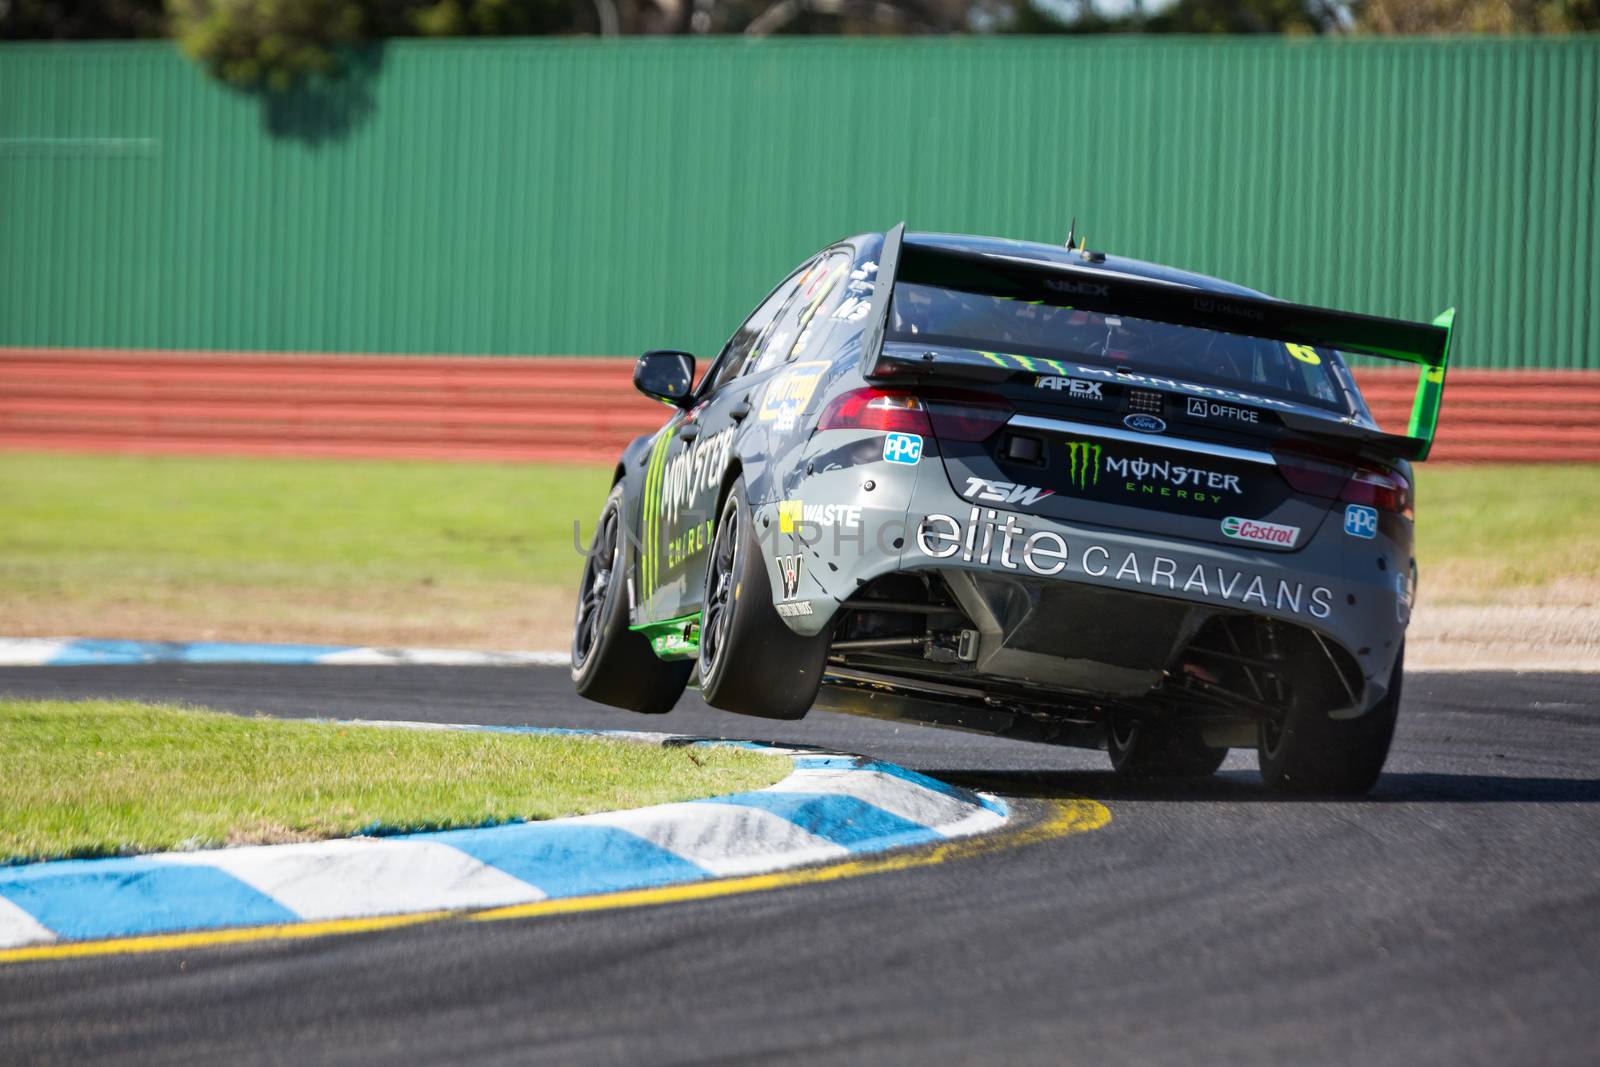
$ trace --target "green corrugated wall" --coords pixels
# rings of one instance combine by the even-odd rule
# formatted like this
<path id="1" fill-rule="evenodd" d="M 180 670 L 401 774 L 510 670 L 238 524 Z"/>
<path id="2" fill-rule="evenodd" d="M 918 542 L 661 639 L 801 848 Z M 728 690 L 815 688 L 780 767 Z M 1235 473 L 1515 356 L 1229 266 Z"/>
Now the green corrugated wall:
<path id="1" fill-rule="evenodd" d="M 390 44 L 336 96 L 332 112 L 301 98 L 268 102 L 218 86 L 164 44 L 0 45 L 0 344 L 399 352 L 626 354 L 662 344 L 711 351 L 775 279 L 806 253 L 840 234 L 894 224 L 1060 241 L 1073 215 L 1093 246 L 1219 274 L 1291 299 L 1417 319 L 1460 305 L 1459 365 L 1600 368 L 1600 204 L 1596 203 L 1600 38 L 1314 41 L 1089 37 L 1076 39 L 520 40 Z"/>

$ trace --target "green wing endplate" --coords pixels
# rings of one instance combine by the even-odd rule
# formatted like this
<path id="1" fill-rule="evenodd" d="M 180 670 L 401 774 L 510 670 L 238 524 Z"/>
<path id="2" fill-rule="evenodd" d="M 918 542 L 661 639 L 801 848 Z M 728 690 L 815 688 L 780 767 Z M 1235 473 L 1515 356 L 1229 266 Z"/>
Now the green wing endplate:
<path id="1" fill-rule="evenodd" d="M 1450 308 L 1439 314 L 1433 321 L 1433 325 L 1444 330 L 1444 337 L 1436 362 L 1417 360 L 1422 363 L 1407 433 L 1413 439 L 1422 442 L 1416 460 L 1426 459 L 1435 435 L 1441 403 L 1456 309 Z"/>

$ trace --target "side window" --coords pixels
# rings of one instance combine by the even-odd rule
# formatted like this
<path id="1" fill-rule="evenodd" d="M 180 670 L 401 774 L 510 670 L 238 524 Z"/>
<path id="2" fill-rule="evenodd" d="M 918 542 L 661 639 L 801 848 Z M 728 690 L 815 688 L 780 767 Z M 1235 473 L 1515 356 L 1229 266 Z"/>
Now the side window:
<path id="1" fill-rule="evenodd" d="M 739 374 L 754 351 L 758 351 L 758 343 L 764 335 L 770 333 L 773 325 L 801 279 L 812 264 L 808 261 L 775 289 L 773 293 L 747 318 L 724 347 L 705 391 L 709 395 Z"/>
<path id="2" fill-rule="evenodd" d="M 851 258 L 845 251 L 832 251 L 823 256 L 802 272 L 793 298 L 778 316 L 771 329 L 770 336 L 763 339 L 752 372 L 759 372 L 822 350 L 835 313 L 846 300 Z"/>

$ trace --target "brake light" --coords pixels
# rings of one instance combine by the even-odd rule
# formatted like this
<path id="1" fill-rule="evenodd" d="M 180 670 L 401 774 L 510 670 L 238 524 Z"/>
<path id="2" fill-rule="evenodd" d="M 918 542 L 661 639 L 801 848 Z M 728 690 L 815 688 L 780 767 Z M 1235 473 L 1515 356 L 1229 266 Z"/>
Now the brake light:
<path id="1" fill-rule="evenodd" d="M 862 429 L 925 434 L 931 433 L 926 409 L 919 398 L 911 394 L 885 391 L 865 386 L 842 394 L 828 404 L 821 414 L 817 426 L 817 430 L 842 429 Z"/>
<path id="2" fill-rule="evenodd" d="M 1396 471 L 1368 467 L 1357 469 L 1341 490 L 1339 500 L 1349 503 L 1367 505 L 1412 519 L 1414 515 L 1414 503 L 1413 488 L 1410 481 Z"/>

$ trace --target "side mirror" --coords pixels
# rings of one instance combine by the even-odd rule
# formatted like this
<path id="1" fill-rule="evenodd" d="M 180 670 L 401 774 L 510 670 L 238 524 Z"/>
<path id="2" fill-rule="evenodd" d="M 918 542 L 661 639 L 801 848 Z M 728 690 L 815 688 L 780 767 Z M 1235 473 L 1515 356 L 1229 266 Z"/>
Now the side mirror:
<path id="1" fill-rule="evenodd" d="M 643 354 L 636 362 L 633 378 L 636 388 L 645 395 L 674 407 L 681 406 L 690 394 L 694 379 L 695 360 L 693 354 L 675 350 L 652 350 Z"/>

